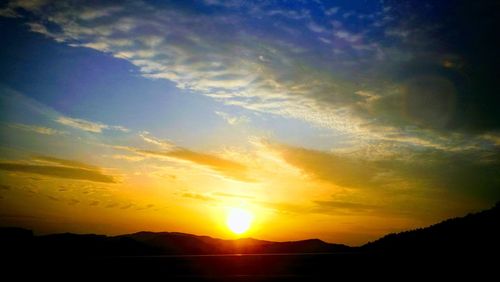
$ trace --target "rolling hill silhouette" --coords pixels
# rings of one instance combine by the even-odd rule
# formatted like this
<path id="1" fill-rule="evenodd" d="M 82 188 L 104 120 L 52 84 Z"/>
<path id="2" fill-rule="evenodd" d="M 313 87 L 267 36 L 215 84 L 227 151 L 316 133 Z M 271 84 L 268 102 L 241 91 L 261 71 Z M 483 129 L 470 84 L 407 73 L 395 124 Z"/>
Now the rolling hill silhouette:
<path id="1" fill-rule="evenodd" d="M 0 243 L 3 250 L 12 254 L 27 253 L 33 253 L 89 255 L 183 255 L 223 254 L 280 253 L 313 253 L 358 252 L 389 253 L 401 254 L 429 252 L 440 253 L 469 252 L 479 252 L 487 250 L 498 250 L 500 234 L 500 202 L 490 209 L 458 218 L 449 219 L 440 223 L 424 228 L 388 235 L 359 247 L 350 247 L 345 245 L 327 243 L 317 239 L 283 242 L 275 242 L 248 238 L 232 240 L 227 240 L 176 232 L 141 232 L 116 236 L 110 236 L 90 234 L 75 234 L 67 233 L 38 236 L 34 236 L 32 231 L 20 228 L 10 227 L 0 228 Z"/>
<path id="2" fill-rule="evenodd" d="M 500 203 L 497 203 L 493 208 L 481 212 L 470 214 L 464 217 L 449 219 L 437 224 L 424 228 L 387 235 L 373 242 L 370 242 L 361 247 L 362 251 L 393 254 L 414 254 L 429 253 L 450 255 L 460 253 L 480 254 L 486 252 L 498 252 L 500 244 Z"/>
<path id="3" fill-rule="evenodd" d="M 36 236 L 29 230 L 18 228 L 1 228 L 0 233 L 3 251 L 12 255 L 29 254 L 50 255 L 121 256 L 132 256 L 137 255 L 141 256 L 154 255 L 198 255 L 221 254 L 249 254 L 288 253 L 304 253 L 345 252 L 353 249 L 345 245 L 327 243 L 318 239 L 284 242 L 276 242 L 260 240 L 249 238 L 230 240 L 217 239 L 207 236 L 199 236 L 190 234 L 174 232 L 144 232 L 115 236 L 111 236 L 88 234 L 82 235 L 68 233 Z"/>
<path id="4" fill-rule="evenodd" d="M 23 278 L 43 276 L 65 280 L 76 273 L 87 279 L 93 279 L 97 276 L 109 278 L 132 278 L 137 279 L 167 277 L 198 280 L 213 279 L 230 281 L 239 280 L 249 281 L 271 279 L 301 280 L 308 277 L 352 278 L 371 277 L 399 279 L 436 277 L 448 279 L 466 276 L 476 281 L 495 273 L 499 247 L 500 203 L 491 209 L 461 217 L 447 220 L 429 227 L 388 235 L 359 247 L 351 247 L 339 244 L 330 244 L 317 239 L 285 242 L 274 242 L 249 238 L 233 240 L 226 240 L 175 232 L 142 232 L 117 236 L 65 234 L 34 236 L 32 231 L 20 228 L 0 228 L 0 256 L 6 269 Z"/>

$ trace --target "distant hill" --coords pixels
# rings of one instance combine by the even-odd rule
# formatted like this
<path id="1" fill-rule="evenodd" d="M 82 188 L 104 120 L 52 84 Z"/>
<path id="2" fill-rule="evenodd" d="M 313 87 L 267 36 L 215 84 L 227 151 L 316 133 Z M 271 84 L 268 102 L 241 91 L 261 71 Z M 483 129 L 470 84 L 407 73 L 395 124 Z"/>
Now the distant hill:
<path id="1" fill-rule="evenodd" d="M 360 247 L 350 247 L 343 245 L 327 243 L 317 239 L 286 242 L 276 242 L 253 239 L 224 240 L 205 236 L 171 232 L 142 232 L 117 236 L 65 234 L 36 236 L 29 230 L 18 228 L 0 228 L 0 259 L 4 277 L 16 277 L 19 281 L 30 280 L 71 281 L 76 280 L 144 281 L 148 280 L 187 281 L 265 281 L 370 280 L 397 281 L 433 279 L 447 281 L 454 280 L 487 281 L 496 275 L 498 267 L 496 258 L 499 248 L 500 205 L 492 209 L 439 223 L 426 228 L 389 235 Z"/>
<path id="2" fill-rule="evenodd" d="M 301 253 L 355 253 L 378 254 L 397 254 L 416 255 L 426 253 L 453 255 L 490 252 L 499 250 L 500 226 L 500 203 L 491 209 L 459 218 L 450 219 L 428 227 L 396 234 L 390 234 L 360 247 L 350 247 L 345 245 L 327 243 L 318 239 L 284 242 L 275 242 L 248 238 L 232 240 L 226 240 L 203 236 L 173 232 L 144 232 L 115 236 L 111 236 L 88 234 L 84 235 L 67 233 L 38 236 L 34 236 L 32 231 L 20 228 L 0 228 L 0 244 L 3 254 L 18 255 L 34 254 L 47 255 L 124 256 L 171 255 L 239 254 Z"/>
<path id="3" fill-rule="evenodd" d="M 33 254 L 108 256 L 182 255 L 227 254 L 272 253 L 326 253 L 351 251 L 350 247 L 339 244 L 329 244 L 318 239 L 284 242 L 276 242 L 260 240 L 249 238 L 233 240 L 225 240 L 204 236 L 173 232 L 142 232 L 117 236 L 111 236 L 88 234 L 83 235 L 67 233 L 38 236 L 34 236 L 31 231 L 19 228 L 0 228 L 0 244 L 2 251 L 16 255 Z"/>
<path id="4" fill-rule="evenodd" d="M 464 217 L 449 219 L 437 224 L 424 228 L 387 235 L 373 242 L 368 243 L 361 247 L 361 251 L 390 254 L 421 254 L 425 253 L 440 254 L 445 254 L 450 257 L 456 254 L 474 254 L 497 253 L 500 249 L 500 203 L 497 203 L 493 208 L 481 212 L 470 214 Z"/>

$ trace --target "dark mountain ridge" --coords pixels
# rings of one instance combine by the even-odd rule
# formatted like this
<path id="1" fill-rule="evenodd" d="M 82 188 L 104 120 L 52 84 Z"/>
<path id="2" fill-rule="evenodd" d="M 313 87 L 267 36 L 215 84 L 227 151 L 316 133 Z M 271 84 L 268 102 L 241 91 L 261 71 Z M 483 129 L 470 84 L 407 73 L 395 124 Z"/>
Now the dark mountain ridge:
<path id="1" fill-rule="evenodd" d="M 367 252 L 386 253 L 403 254 L 408 253 L 417 254 L 429 252 L 434 253 L 444 253 L 451 255 L 458 253 L 480 253 L 491 252 L 500 250 L 500 203 L 497 203 L 493 208 L 479 212 L 469 214 L 463 217 L 449 219 L 425 228 L 421 228 L 414 230 L 397 233 L 389 234 L 379 239 L 364 245 L 360 249 Z"/>
<path id="2" fill-rule="evenodd" d="M 0 228 L 0 245 L 4 254 L 17 255 L 35 254 L 44 255 L 56 255 L 122 256 L 173 255 L 241 254 L 305 253 L 347 253 L 352 252 L 398 254 L 415 254 L 427 252 L 439 253 L 478 252 L 499 250 L 500 226 L 500 204 L 496 204 L 493 208 L 459 218 L 449 219 L 437 224 L 424 228 L 388 235 L 359 247 L 350 247 L 345 245 L 327 243 L 318 239 L 311 239 L 298 241 L 276 242 L 247 238 L 227 240 L 176 232 L 148 232 L 144 231 L 131 234 L 112 236 L 89 234 L 77 234 L 67 233 L 35 236 L 32 231 L 13 227 Z"/>
<path id="3" fill-rule="evenodd" d="M 495 257 L 499 248 L 500 204 L 494 208 L 460 218 L 451 219 L 425 228 L 388 235 L 360 247 L 350 247 L 343 245 L 327 243 L 317 239 L 285 242 L 275 242 L 246 238 L 234 240 L 226 240 L 175 232 L 141 232 L 117 236 L 96 235 L 92 234 L 82 235 L 68 233 L 38 236 L 34 236 L 32 231 L 19 228 L 0 228 L 0 257 L 4 277 L 16 277 L 18 281 L 31 280 L 65 281 L 83 280 L 136 281 L 156 280 L 181 281 L 334 281 L 378 280 L 387 281 L 427 280 L 431 279 L 448 281 L 453 280 L 488 281 L 497 274 L 498 263 Z"/>
<path id="4" fill-rule="evenodd" d="M 174 232 L 141 232 L 116 236 L 110 236 L 90 234 L 77 234 L 67 233 L 36 236 L 29 230 L 18 228 L 0 228 L 0 244 L 5 253 L 20 255 L 32 254 L 51 255 L 78 255 L 101 256 L 135 256 L 158 255 L 193 255 L 226 254 L 306 253 L 339 252 L 345 252 L 351 250 L 347 245 L 325 243 L 318 239 L 284 242 L 276 242 L 245 238 L 233 240 L 226 240 L 203 236 Z"/>

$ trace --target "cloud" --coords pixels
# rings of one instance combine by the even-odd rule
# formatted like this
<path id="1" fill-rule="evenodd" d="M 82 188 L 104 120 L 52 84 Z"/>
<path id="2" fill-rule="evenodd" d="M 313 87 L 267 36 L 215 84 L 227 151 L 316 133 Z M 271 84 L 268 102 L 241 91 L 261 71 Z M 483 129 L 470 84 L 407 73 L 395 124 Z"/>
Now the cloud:
<path id="1" fill-rule="evenodd" d="M 89 132 L 100 133 L 104 129 L 111 129 L 123 131 L 127 131 L 129 130 L 121 126 L 112 126 L 100 123 L 92 122 L 87 120 L 72 118 L 65 116 L 51 108 L 4 85 L 0 85 L 0 96 L 2 108 L 5 111 L 10 114 L 15 114 L 10 112 L 21 109 L 28 112 L 33 115 L 44 120 L 55 121 L 60 124 L 61 124 Z M 37 125 L 31 125 L 16 123 L 12 123 L 7 126 L 19 129 L 37 132 L 41 134 L 53 135 L 56 134 L 66 134 L 66 132 L 51 128 Z"/>
<path id="2" fill-rule="evenodd" d="M 67 133 L 66 132 L 47 127 L 35 125 L 30 125 L 17 123 L 13 123 L 8 125 L 9 127 L 26 131 L 36 132 L 37 133 L 45 135 L 64 135 Z"/>
<path id="3" fill-rule="evenodd" d="M 23 173 L 35 174 L 59 178 L 79 180 L 85 180 L 94 182 L 111 183 L 116 183 L 115 179 L 111 176 L 102 173 L 99 168 L 88 164 L 76 161 L 63 159 L 47 156 L 33 156 L 32 163 L 6 162 L 0 162 L 0 170 Z"/>
<path id="4" fill-rule="evenodd" d="M 109 126 L 99 123 L 92 122 L 81 119 L 77 119 L 66 117 L 60 116 L 56 121 L 59 123 L 82 130 L 90 132 L 99 133 L 101 133 L 103 129 L 107 128 Z"/>
<path id="5" fill-rule="evenodd" d="M 248 175 L 248 170 L 247 166 L 239 162 L 217 156 L 217 155 L 208 153 L 198 152 L 178 146 L 170 141 L 157 138 L 146 132 L 144 132 L 138 135 L 146 142 L 155 145 L 161 149 L 146 149 L 129 146 L 110 146 L 111 148 L 131 152 L 143 158 L 166 158 L 171 160 L 175 160 L 192 163 L 211 170 L 222 176 L 245 182 L 251 182 L 256 181 Z M 118 158 L 124 159 L 137 160 L 135 156 L 127 157 L 119 156 Z"/>
<path id="6" fill-rule="evenodd" d="M 120 160 L 124 160 L 134 162 L 141 161 L 145 159 L 145 157 L 136 155 L 127 155 L 119 154 L 115 154 L 109 157 Z"/>
<path id="7" fill-rule="evenodd" d="M 233 115 L 223 112 L 219 111 L 215 111 L 215 114 L 219 116 L 227 122 L 228 124 L 233 125 L 239 125 L 245 123 L 247 123 L 251 120 L 247 117 L 245 116 L 237 116 Z"/>
<path id="8" fill-rule="evenodd" d="M 240 163 L 219 157 L 215 155 L 197 152 L 182 148 L 177 148 L 170 151 L 137 150 L 134 151 L 147 156 L 162 157 L 166 157 L 190 162 L 210 169 L 224 176 L 241 181 L 250 182 L 255 181 L 247 175 L 247 167 Z"/>
<path id="9" fill-rule="evenodd" d="M 317 206 L 313 209 L 317 212 L 325 212 L 330 214 L 333 213 L 342 213 L 353 214 L 357 213 L 368 214 L 381 209 L 381 207 L 379 206 L 361 203 L 342 201 L 329 200 L 327 201 L 313 201 Z"/>
<path id="10" fill-rule="evenodd" d="M 361 40 L 362 38 L 362 36 L 358 34 L 354 34 L 345 30 L 338 30 L 333 33 L 336 37 L 347 41 L 353 43 L 351 42 L 356 42 Z"/>
<path id="11" fill-rule="evenodd" d="M 420 150 L 409 146 L 404 149 L 380 148 L 382 151 L 389 150 L 373 156 L 369 152 L 378 148 L 373 147 L 357 153 L 347 152 L 328 152 L 297 147 L 287 145 L 266 143 L 267 148 L 274 151 L 282 157 L 284 161 L 297 168 L 312 179 L 329 182 L 339 187 L 372 193 L 376 193 L 375 197 L 379 197 L 385 193 L 391 194 L 395 197 L 405 197 L 408 193 L 416 197 L 426 197 L 430 199 L 439 195 L 445 194 L 449 197 L 455 197 L 459 195 L 466 195 L 470 198 L 488 200 L 500 198 L 500 192 L 497 188 L 500 184 L 500 169 L 499 154 L 485 151 L 480 156 L 476 150 L 443 152 L 437 149 Z"/>
<path id="12" fill-rule="evenodd" d="M 98 167 L 81 162 L 76 161 L 57 158 L 49 156 L 39 155 L 33 155 L 32 160 L 39 162 L 45 163 L 49 163 L 63 166 L 70 167 L 81 168 L 91 170 L 98 170 Z"/>
<path id="13" fill-rule="evenodd" d="M 408 151 L 440 152 L 447 158 L 452 151 L 459 155 L 474 148 L 476 155 L 466 157 L 476 161 L 484 155 L 496 155 L 491 143 L 478 141 L 478 136 L 489 136 L 500 129 L 499 106 L 496 76 L 498 65 L 495 60 L 497 51 L 491 35 L 495 33 L 487 23 L 496 18 L 486 6 L 462 1 L 454 6 L 424 0 L 425 4 L 415 7 L 404 0 L 389 9 L 383 5 L 375 9 L 372 14 L 361 18 L 359 11 L 336 7 L 325 12 L 336 17 L 331 26 L 331 37 L 321 34 L 327 44 L 311 44 L 311 38 L 316 39 L 324 21 L 309 6 L 299 4 L 293 9 L 267 3 L 235 5 L 231 7 L 218 6 L 209 14 L 190 5 L 170 5 L 158 6 L 142 1 L 128 2 L 116 10 L 110 3 L 61 1 L 31 5 L 15 2 L 8 5 L 12 11 L 20 7 L 34 14 L 24 19 L 32 30 L 71 46 L 95 49 L 127 61 L 136 66 L 143 76 L 152 79 L 169 79 L 179 88 L 207 96 L 227 105 L 237 106 L 256 112 L 305 121 L 315 126 L 331 129 L 333 138 L 348 140 L 342 146 L 362 150 L 371 147 L 385 147 L 384 152 L 393 149 L 392 156 Z M 318 176 L 326 178 L 330 172 L 344 183 L 356 184 L 355 178 L 373 175 L 357 168 L 356 161 L 335 155 L 325 155 L 312 151 L 293 155 Z M 97 133 L 112 127 L 99 123 L 63 117 L 64 124 Z M 304 155 L 308 153 L 323 161 L 344 163 L 341 174 L 317 167 Z M 223 172 L 205 157 L 195 156 L 180 149 L 175 158 L 193 161 Z M 441 16 L 429 17 L 425 7 L 431 7 Z M 244 13 L 228 13 L 242 8 L 249 9 Z M 451 58 L 460 63 L 442 65 Z M 381 168 L 367 168 L 376 175 Z M 463 35 L 457 35 L 456 28 L 461 28 Z M 262 24 L 255 25 L 255 18 Z"/>
<path id="14" fill-rule="evenodd" d="M 61 124 L 85 131 L 96 133 L 101 133 L 105 129 L 122 131 L 123 132 L 129 132 L 129 129 L 122 126 L 115 126 L 107 125 L 102 123 L 94 122 L 82 119 L 72 118 L 64 116 L 59 116 L 55 121 Z"/>
<path id="15" fill-rule="evenodd" d="M 226 23 L 237 19 L 214 15 L 208 18 L 202 15 L 194 17 L 182 9 L 160 9 L 152 15 L 150 5 L 137 1 L 135 5 L 125 6 L 119 11 L 113 11 L 98 21 L 67 21 L 71 18 L 81 18 L 82 10 L 87 15 L 92 8 L 96 11 L 107 10 L 108 6 L 76 4 L 83 7 L 60 6 L 56 17 L 40 14 L 43 17 L 49 16 L 52 23 L 60 27 L 62 32 L 46 34 L 58 41 L 67 42 L 72 46 L 83 46 L 111 53 L 117 57 L 125 58 L 138 67 L 145 77 L 170 79 L 180 88 L 192 90 L 228 104 L 241 106 L 252 110 L 303 119 L 324 126 L 334 126 L 341 117 L 335 117 L 335 111 L 317 108 L 314 96 L 328 89 L 334 90 L 336 82 L 330 78 L 314 77 L 318 72 L 296 60 L 295 50 L 300 50 L 300 46 L 281 47 L 284 41 L 255 44 L 254 35 L 243 37 L 236 36 L 240 29 Z M 107 127 L 98 123 L 90 123 L 75 119 L 63 119 L 65 123 L 92 132 L 99 132 Z M 308 17 L 308 11 L 273 11 L 270 15 L 281 14 L 299 18 Z M 158 37 L 155 44 L 145 44 L 141 38 Z M 215 34 L 204 29 L 216 29 L 221 31 Z M 189 24 L 194 21 L 202 21 L 208 24 Z M 331 94 L 342 95 L 339 91 L 327 91 Z M 130 37 L 138 30 L 142 30 L 140 35 Z M 313 29 L 318 30 L 318 26 L 314 24 Z M 33 32 L 42 32 L 39 28 Z M 123 41 L 131 44 L 124 45 Z M 228 45 L 235 46 L 228 49 Z"/>
<path id="16" fill-rule="evenodd" d="M 278 9 L 274 9 L 267 12 L 267 15 L 272 17 L 279 16 L 294 20 L 299 20 L 308 19 L 310 16 L 309 12 L 305 9 L 299 10 L 292 10 Z"/>
<path id="17" fill-rule="evenodd" d="M 323 27 L 313 22 L 310 22 L 307 26 L 310 30 L 316 33 L 321 33 L 326 32 L 326 29 Z"/>
<path id="18" fill-rule="evenodd" d="M 332 42 L 332 41 L 328 39 L 323 37 L 319 37 L 318 39 L 322 42 L 326 44 L 331 44 Z"/>
<path id="19" fill-rule="evenodd" d="M 307 175 L 345 187 L 358 188 L 367 186 L 382 169 L 374 164 L 369 162 L 321 151 L 282 145 L 272 145 L 272 148 L 277 150 L 284 160 L 290 164 L 300 169 Z"/>
<path id="20" fill-rule="evenodd" d="M 98 171 L 91 170 L 79 168 L 67 167 L 61 166 L 39 165 L 25 164 L 4 162 L 0 162 L 0 170 L 41 175 L 59 178 L 78 180 L 84 180 L 96 182 L 109 183 L 116 183 L 112 176 L 105 175 Z"/>
<path id="21" fill-rule="evenodd" d="M 253 199 L 254 197 L 252 196 L 236 194 L 231 193 L 219 192 L 214 192 L 213 195 L 225 197 L 236 198 L 249 199 Z"/>
<path id="22" fill-rule="evenodd" d="M 0 184 L 0 189 L 3 190 L 10 190 L 11 186 L 4 184 Z"/>
<path id="23" fill-rule="evenodd" d="M 499 146 L 500 146 L 500 134 L 490 133 L 488 133 L 481 136 L 480 137 L 485 140 L 492 142 L 494 145 Z"/>
<path id="24" fill-rule="evenodd" d="M 145 141 L 145 142 L 156 145 L 162 148 L 167 150 L 175 148 L 177 146 L 172 142 L 168 140 L 160 139 L 159 139 L 153 136 L 148 132 L 143 132 L 138 135 Z"/>
<path id="25" fill-rule="evenodd" d="M 333 7 L 325 11 L 325 14 L 329 16 L 336 14 L 339 10 L 341 8 L 337 7 Z"/>
<path id="26" fill-rule="evenodd" d="M 261 201 L 257 201 L 255 202 L 261 206 L 274 210 L 280 213 L 295 214 L 303 214 L 301 215 L 308 214 L 312 212 L 313 212 L 310 206 L 302 205 L 297 204 L 292 202 L 271 202 Z"/>
<path id="27" fill-rule="evenodd" d="M 83 11 L 82 12 L 79 16 L 80 16 L 80 19 L 88 21 L 89 20 L 93 20 L 111 15 L 122 10 L 124 8 L 117 6 L 111 6 L 113 7 L 109 7 L 102 9 L 97 10 L 95 9 L 87 9 Z"/>
<path id="28" fill-rule="evenodd" d="M 115 130 L 123 132 L 130 132 L 130 129 L 127 128 L 123 126 L 116 125 L 114 126 L 108 126 L 109 129 Z"/>
<path id="29" fill-rule="evenodd" d="M 213 199 L 212 197 L 197 193 L 190 193 L 186 192 L 181 195 L 182 197 L 187 198 L 204 201 L 215 201 L 214 197 Z"/>
<path id="30" fill-rule="evenodd" d="M 239 106 L 255 111 L 304 120 L 313 124 L 369 139 L 373 133 L 380 134 L 382 128 L 392 127 L 399 128 L 419 122 L 405 117 L 405 102 L 419 96 L 393 90 L 406 86 L 404 76 L 413 76 L 411 69 L 437 74 L 430 66 L 443 59 L 443 48 L 458 44 L 442 44 L 439 36 L 432 36 L 437 32 L 451 42 L 450 24 L 445 16 L 438 19 L 445 22 L 428 24 L 422 19 L 427 13 L 419 9 L 412 11 L 405 1 L 392 8 L 381 5 L 370 15 L 363 18 L 366 29 L 354 28 L 344 23 L 345 19 L 335 19 L 332 38 L 320 37 L 320 41 L 335 45 L 335 51 L 305 43 L 309 40 L 292 40 L 281 32 L 283 28 L 301 33 L 290 20 L 298 21 L 312 33 L 322 32 L 328 29 L 316 24 L 320 21 L 307 5 L 298 4 L 293 10 L 271 3 L 251 3 L 237 1 L 223 4 L 216 0 L 206 4 L 220 6 L 220 11 L 207 15 L 189 5 L 183 6 L 168 5 L 157 7 L 144 1 L 132 1 L 118 7 L 113 4 L 93 2 L 40 2 L 35 5 L 14 1 L 8 4 L 9 9 L 23 8 L 35 14 L 27 23 L 33 26 L 32 30 L 73 46 L 82 46 L 106 52 L 129 61 L 137 67 L 146 78 L 172 80 L 179 88 L 192 90 L 227 104 Z M 475 95 L 459 95 L 462 99 L 485 111 L 468 110 L 459 115 L 450 116 L 445 127 L 455 123 L 462 124 L 472 122 L 471 126 L 479 126 L 481 116 L 488 117 L 486 124 L 496 124 L 495 113 L 489 105 L 496 105 L 494 98 L 482 90 L 479 104 L 467 98 Z M 378 92 L 381 100 L 369 112 L 358 106 L 357 85 L 366 85 L 366 91 Z M 72 119 L 65 122 L 91 132 L 99 132 L 106 128 L 101 124 Z M 389 40 L 382 34 L 390 34 L 395 30 L 412 30 L 411 34 L 406 34 L 407 42 Z M 235 16 L 222 11 L 244 8 L 249 17 Z M 326 15 L 332 15 L 345 8 L 319 6 Z M 261 19 L 266 31 L 252 24 L 253 17 Z M 477 78 L 484 82 L 492 89 L 496 89 L 486 75 Z M 347 10 L 343 15 L 353 21 L 355 11 Z M 424 89 L 430 98 L 437 89 Z M 485 47 L 485 53 L 495 56 L 491 48 Z M 476 64 L 480 68 L 484 65 L 494 72 L 489 64 Z M 455 11 L 467 11 L 458 4 Z M 406 84 L 417 89 L 419 84 Z M 485 21 L 473 21 L 477 26 Z M 488 36 L 482 36 L 480 40 L 487 41 Z M 433 6 L 442 7 L 436 3 L 429 3 Z M 384 20 L 384 25 L 374 25 Z M 465 19 L 457 16 L 454 21 Z M 393 83 L 378 83 L 389 80 Z M 451 50 L 456 54 L 462 50 Z M 432 129 L 440 131 L 444 127 Z M 301 34 L 306 38 L 311 35 Z"/>

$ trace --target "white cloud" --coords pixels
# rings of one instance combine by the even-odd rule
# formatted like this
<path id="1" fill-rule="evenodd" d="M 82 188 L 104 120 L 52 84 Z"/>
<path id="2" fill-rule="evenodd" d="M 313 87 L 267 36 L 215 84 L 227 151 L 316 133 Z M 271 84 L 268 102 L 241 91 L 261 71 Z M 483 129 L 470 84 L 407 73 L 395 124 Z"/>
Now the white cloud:
<path id="1" fill-rule="evenodd" d="M 322 42 L 326 44 L 331 44 L 332 42 L 332 41 L 328 39 L 323 37 L 319 37 L 318 39 Z"/>
<path id="2" fill-rule="evenodd" d="M 500 146 L 500 134 L 496 133 L 487 133 L 480 136 L 480 137 L 485 140 L 492 142 L 494 145 L 499 146 Z"/>
<path id="3" fill-rule="evenodd" d="M 160 147 L 165 150 L 171 150 L 176 148 L 176 145 L 172 142 L 169 140 L 160 139 L 153 136 L 148 132 L 146 131 L 139 134 L 139 135 L 143 140 L 144 141 L 148 143 L 153 144 Z"/>
<path id="4" fill-rule="evenodd" d="M 306 10 L 294 11 L 296 10 L 272 10 L 267 13 L 270 16 L 276 16 L 276 15 L 285 17 L 291 19 L 295 20 L 299 20 L 306 19 L 310 17 L 309 12 Z"/>
<path id="5" fill-rule="evenodd" d="M 246 116 L 237 116 L 226 113 L 225 112 L 215 111 L 215 114 L 219 116 L 227 122 L 228 124 L 233 125 L 239 125 L 245 123 L 247 123 L 251 120 Z"/>
<path id="6" fill-rule="evenodd" d="M 333 7 L 325 11 L 325 14 L 330 16 L 336 14 L 339 10 L 341 8 L 337 7 Z"/>
<path id="7" fill-rule="evenodd" d="M 307 26 L 310 30 L 316 33 L 321 33 L 326 32 L 325 28 L 313 22 L 310 22 Z"/>
<path id="8" fill-rule="evenodd" d="M 85 131 L 96 133 L 101 133 L 105 129 L 112 130 L 116 130 L 124 132 L 128 132 L 130 130 L 122 126 L 112 126 L 97 122 L 94 122 L 82 119 L 72 118 L 64 116 L 59 116 L 55 121 L 61 124 Z"/>
<path id="9" fill-rule="evenodd" d="M 356 34 L 349 32 L 346 30 L 339 30 L 334 32 L 334 36 L 352 43 L 353 42 L 355 42 L 361 40 L 362 36 L 358 34 Z"/>
<path id="10" fill-rule="evenodd" d="M 350 12 L 346 12 L 342 14 L 343 19 L 344 18 L 348 18 L 355 15 L 356 14 L 352 11 L 348 11 Z"/>
<path id="11" fill-rule="evenodd" d="M 130 129 L 127 128 L 123 126 L 109 126 L 110 129 L 116 130 L 124 132 L 130 132 Z"/>
<path id="12" fill-rule="evenodd" d="M 99 133 L 101 133 L 103 129 L 105 129 L 109 127 L 105 124 L 92 122 L 81 119 L 76 119 L 62 116 L 55 120 L 61 124 L 75 128 L 90 132 Z"/>
<path id="13" fill-rule="evenodd" d="M 41 24 L 37 23 L 29 23 L 27 24 L 30 29 L 30 30 L 34 32 L 43 34 L 48 35 L 50 34 L 45 26 Z"/>
<path id="14" fill-rule="evenodd" d="M 363 100 L 367 103 L 371 103 L 380 99 L 380 95 L 377 94 L 371 91 L 369 91 L 359 90 L 354 93 L 361 97 L 365 99 Z"/>
<path id="15" fill-rule="evenodd" d="M 109 16 L 114 13 L 118 12 L 122 10 L 122 7 L 115 6 L 117 7 L 110 7 L 102 9 L 86 9 L 82 12 L 79 14 L 79 18 L 85 20 L 95 20 L 95 19 L 104 17 Z"/>
<path id="16" fill-rule="evenodd" d="M 45 135 L 62 135 L 66 134 L 66 132 L 60 131 L 52 128 L 36 125 L 31 125 L 15 123 L 16 124 L 9 124 L 9 127 L 22 130 L 34 132 Z"/>

